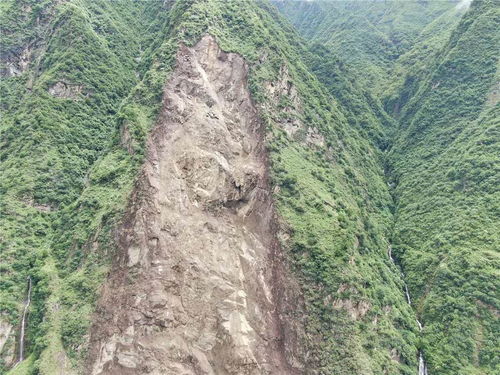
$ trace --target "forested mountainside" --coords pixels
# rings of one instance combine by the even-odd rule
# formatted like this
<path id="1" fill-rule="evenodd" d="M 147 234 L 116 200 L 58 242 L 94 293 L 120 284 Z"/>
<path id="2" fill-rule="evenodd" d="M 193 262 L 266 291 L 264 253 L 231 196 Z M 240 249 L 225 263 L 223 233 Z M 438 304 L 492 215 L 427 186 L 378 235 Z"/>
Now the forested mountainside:
<path id="1" fill-rule="evenodd" d="M 2 3 L 1 25 L 2 119 L 1 158 L 1 230 L 2 276 L 0 301 L 2 312 L 1 366 L 3 374 L 23 356 L 27 360 L 15 368 L 15 372 L 69 373 L 69 360 L 85 341 L 96 290 L 100 283 L 106 251 L 97 251 L 97 245 L 110 239 L 109 231 L 118 212 L 124 211 L 126 189 L 130 190 L 134 176 L 133 165 L 141 162 L 118 149 L 112 149 L 119 118 L 124 116 L 121 105 L 137 84 L 141 66 L 138 61 L 143 43 L 142 37 L 154 37 L 155 28 L 152 21 L 160 9 L 145 9 L 137 3 L 98 1 L 11 1 Z M 24 350 L 21 354 L 19 334 L 29 278 L 33 282 Z M 150 34 L 142 34 L 148 23 L 152 24 Z M 104 182 L 98 187 L 88 187 L 95 181 Z M 154 101 L 150 101 L 149 111 L 154 113 Z M 107 159 L 96 164 L 105 154 Z"/>
<path id="2" fill-rule="evenodd" d="M 0 373 L 15 374 L 489 374 L 498 371 L 498 238 L 500 169 L 498 94 L 499 6 L 492 0 L 475 0 L 468 11 L 466 2 L 345 2 L 332 4 L 235 0 L 149 1 L 19 0 L 0 3 L 1 42 L 0 239 L 1 262 L 0 305 Z"/>
<path id="3" fill-rule="evenodd" d="M 396 212 L 393 239 L 394 252 L 402 264 L 417 312 L 424 326 L 422 344 L 428 354 L 429 370 L 439 374 L 495 373 L 500 367 L 498 355 L 499 265 L 500 233 L 498 229 L 500 208 L 500 130 L 498 52 L 500 48 L 500 7 L 494 1 L 476 1 L 471 7 L 425 74 L 421 75 L 419 90 L 403 109 L 399 127 L 391 152 L 392 177 L 395 185 Z"/>
<path id="4" fill-rule="evenodd" d="M 376 93 L 383 93 L 386 85 L 394 80 L 394 66 L 400 57 L 411 50 L 421 39 L 424 30 L 434 27 L 439 28 L 448 23 L 458 20 L 465 10 L 467 6 L 459 6 L 459 0 L 441 1 L 408 1 L 402 0 L 380 1 L 313 1 L 273 0 L 273 2 L 305 38 L 321 43 L 336 53 L 338 57 L 362 73 L 357 78 L 362 84 Z M 438 32 L 434 29 L 429 36 L 447 36 L 442 32 Z M 428 53 L 423 53 L 419 57 L 425 57 Z"/>
<path id="5" fill-rule="evenodd" d="M 394 224 L 391 241 L 393 255 L 402 267 L 417 317 L 423 328 L 419 346 L 425 354 L 429 374 L 486 374 L 498 371 L 498 289 L 498 251 L 500 247 L 498 232 L 499 214 L 498 208 L 500 151 L 498 93 L 499 88 L 498 55 L 500 43 L 498 2 L 490 1 L 475 1 L 462 19 L 457 16 L 465 11 L 465 3 L 461 2 L 426 26 L 415 39 L 415 43 L 393 62 L 393 82 L 384 85 L 389 91 L 377 93 L 377 89 L 368 91 L 394 116 L 395 127 L 387 131 L 388 146 L 386 163 L 388 183 L 392 185 L 395 203 Z M 318 34 L 319 27 L 298 11 L 289 1 L 277 5 L 302 31 L 305 37 L 311 38 L 311 51 L 317 50 L 321 42 L 323 50 L 315 67 L 333 63 L 337 69 L 347 64 L 342 59 L 347 53 L 327 38 L 336 39 L 336 33 Z M 330 25 L 344 21 L 344 12 L 331 14 L 324 10 L 339 9 L 336 2 L 309 2 L 299 5 L 306 9 L 323 14 L 321 24 Z M 342 88 L 332 83 L 330 72 L 336 70 L 332 67 L 317 75 L 335 96 Z M 359 77 L 366 67 L 354 64 L 350 67 Z M 356 8 L 372 9 L 373 4 L 364 2 L 351 5 Z M 361 64 L 377 65 L 377 61 L 362 60 Z M 325 51 L 333 57 L 325 59 Z M 346 2 L 343 7 L 350 9 Z"/>

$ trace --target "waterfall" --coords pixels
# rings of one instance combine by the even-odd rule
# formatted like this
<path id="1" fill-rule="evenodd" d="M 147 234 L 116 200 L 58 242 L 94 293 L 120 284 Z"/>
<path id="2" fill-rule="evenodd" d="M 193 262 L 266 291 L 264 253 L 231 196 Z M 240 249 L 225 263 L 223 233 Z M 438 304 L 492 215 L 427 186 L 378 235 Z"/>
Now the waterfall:
<path id="1" fill-rule="evenodd" d="M 418 375 L 428 375 L 427 368 L 426 364 L 424 360 L 422 351 L 420 349 L 419 354 L 419 360 Z M 422 331 L 423 327 L 420 321 L 418 319 L 416 320 L 419 327 L 419 330 Z"/>
<path id="2" fill-rule="evenodd" d="M 390 244 L 388 247 L 388 254 L 389 258 L 394 265 L 395 263 L 395 262 L 392 256 L 392 247 Z"/>
<path id="3" fill-rule="evenodd" d="M 419 355 L 419 364 L 418 375 L 428 375 L 427 368 L 427 367 L 424 360 L 422 352 L 420 350 Z"/>
<path id="4" fill-rule="evenodd" d="M 20 335 L 19 344 L 19 358 L 17 363 L 23 362 L 24 358 L 24 347 L 25 337 L 26 323 L 26 319 L 31 300 L 31 296 L 32 282 L 30 277 L 28 276 L 27 281 L 28 279 L 28 290 L 27 299 L 24 308 L 22 319 Z"/>
<path id="5" fill-rule="evenodd" d="M 406 282 L 404 280 L 404 274 L 405 273 L 401 272 L 401 275 L 403 279 L 404 286 L 406 298 L 409 305 L 411 305 L 411 301 L 410 296 Z M 392 264 L 395 264 L 395 261 L 393 257 L 392 256 L 392 247 L 390 244 L 388 247 L 388 256 Z M 419 324 L 420 326 L 420 323 Z"/>
<path id="6" fill-rule="evenodd" d="M 422 331 L 423 327 L 423 326 L 419 320 L 420 319 L 416 319 L 416 321 L 420 331 Z"/>
<path id="7" fill-rule="evenodd" d="M 422 351 L 419 351 L 418 375 L 428 375 L 427 368 L 426 364 L 424 360 Z M 407 301 L 407 302 L 411 307 L 411 300 L 409 292 L 408 287 L 404 279 L 405 275 L 402 271 L 401 274 L 403 280 L 405 293 Z M 392 256 L 392 247 L 390 244 L 388 247 L 388 256 L 391 262 L 391 263 L 395 264 L 395 262 Z M 419 328 L 419 332 L 423 330 L 423 326 L 419 319 L 416 319 L 416 322 Z"/>
<path id="8" fill-rule="evenodd" d="M 405 284 L 404 282 L 405 292 L 408 304 L 411 305 L 411 301 L 410 296 L 406 282 Z"/>

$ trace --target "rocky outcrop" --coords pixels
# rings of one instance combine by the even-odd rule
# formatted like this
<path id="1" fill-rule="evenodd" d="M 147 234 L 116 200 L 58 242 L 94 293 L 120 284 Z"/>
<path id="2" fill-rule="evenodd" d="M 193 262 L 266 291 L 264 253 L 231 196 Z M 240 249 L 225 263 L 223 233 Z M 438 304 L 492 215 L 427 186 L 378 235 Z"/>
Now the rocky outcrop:
<path id="1" fill-rule="evenodd" d="M 302 104 L 300 98 L 291 78 L 288 70 L 286 66 L 281 66 L 279 72 L 278 79 L 270 82 L 266 85 L 267 94 L 271 102 L 275 104 L 278 109 L 279 107 L 282 115 L 276 118 L 277 122 L 290 138 L 294 138 L 298 132 L 303 131 L 305 127 L 301 120 L 299 114 L 302 110 Z"/>
<path id="2" fill-rule="evenodd" d="M 15 346 L 15 341 L 13 335 L 10 334 L 14 332 L 12 325 L 6 321 L 0 320 L 0 353 L 2 356 L 2 358 L 7 365 L 12 364 L 15 358 L 14 352 Z"/>
<path id="3" fill-rule="evenodd" d="M 27 70 L 30 63 L 32 59 L 33 47 L 27 47 L 17 51 L 9 53 L 0 53 L 0 77 L 8 77 L 19 76 Z"/>
<path id="4" fill-rule="evenodd" d="M 82 92 L 84 86 L 80 85 L 71 84 L 61 81 L 59 81 L 54 84 L 48 88 L 48 92 L 53 96 L 58 98 L 73 99 L 73 100 L 77 99 Z"/>
<path id="5" fill-rule="evenodd" d="M 165 88 L 163 106 L 159 119 L 148 141 L 147 157 L 117 238 L 118 253 L 100 299 L 91 337 L 89 374 L 300 374 L 303 368 L 301 341 L 300 295 L 296 286 L 285 285 L 288 271 L 278 244 L 276 219 L 267 174 L 267 159 L 263 143 L 263 131 L 247 86 L 247 65 L 240 55 L 222 52 L 212 37 L 206 35 L 194 48 L 180 47 L 176 67 Z"/>

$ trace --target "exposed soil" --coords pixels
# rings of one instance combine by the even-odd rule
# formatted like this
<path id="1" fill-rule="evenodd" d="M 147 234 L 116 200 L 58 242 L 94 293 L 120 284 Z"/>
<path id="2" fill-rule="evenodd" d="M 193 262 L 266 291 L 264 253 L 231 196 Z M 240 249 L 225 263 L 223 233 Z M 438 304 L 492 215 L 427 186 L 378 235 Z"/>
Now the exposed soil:
<path id="1" fill-rule="evenodd" d="M 304 372 L 302 307 L 299 289 L 291 277 L 278 244 L 276 232 L 278 227 L 267 175 L 267 158 L 263 142 L 263 130 L 247 86 L 247 65 L 240 55 L 222 52 L 212 37 L 206 35 L 194 48 L 180 47 L 176 67 L 165 87 L 163 106 L 159 119 L 149 138 L 147 156 L 118 236 L 118 251 L 114 266 L 103 289 L 91 335 L 89 365 L 91 374 L 300 374 Z"/>

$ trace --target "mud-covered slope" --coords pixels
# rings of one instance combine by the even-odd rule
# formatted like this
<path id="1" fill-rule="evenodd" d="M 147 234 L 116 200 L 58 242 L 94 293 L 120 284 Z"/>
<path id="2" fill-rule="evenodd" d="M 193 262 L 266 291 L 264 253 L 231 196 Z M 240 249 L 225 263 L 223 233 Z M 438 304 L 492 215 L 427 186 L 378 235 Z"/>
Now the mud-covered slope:
<path id="1" fill-rule="evenodd" d="M 288 310 L 298 307 L 296 298 L 283 307 L 276 296 L 290 286 L 279 283 L 284 275 L 275 275 L 279 253 L 276 232 L 277 226 L 268 177 L 268 159 L 264 146 L 264 128 L 250 97 L 247 82 L 247 65 L 240 55 L 222 52 L 213 37 L 206 36 L 192 48 L 182 46 L 177 55 L 176 66 L 165 87 L 162 111 L 147 143 L 146 161 L 142 169 L 119 234 L 119 251 L 98 305 L 98 318 L 92 330 L 90 360 L 93 374 L 292 374 L 296 372 L 291 365 L 302 367 L 301 360 L 294 351 L 299 344 L 296 338 L 284 330 L 280 322 L 281 308 Z"/>

